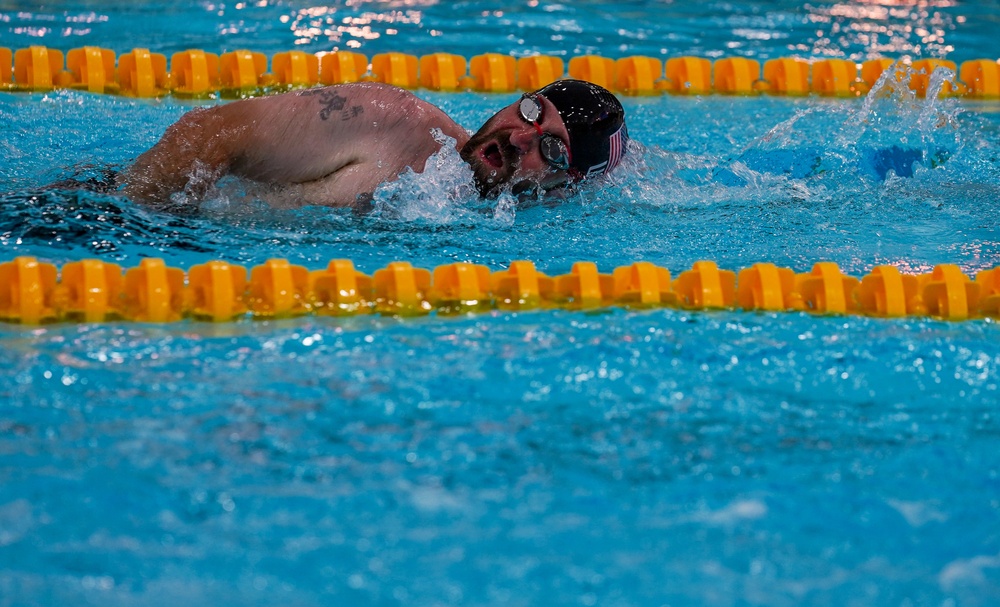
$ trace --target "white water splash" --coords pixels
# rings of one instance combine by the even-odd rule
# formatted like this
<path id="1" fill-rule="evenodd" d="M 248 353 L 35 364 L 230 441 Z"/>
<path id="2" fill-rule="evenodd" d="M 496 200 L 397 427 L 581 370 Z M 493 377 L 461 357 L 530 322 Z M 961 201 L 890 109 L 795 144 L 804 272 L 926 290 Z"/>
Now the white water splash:
<path id="1" fill-rule="evenodd" d="M 469 215 L 469 202 L 478 200 L 478 194 L 474 185 L 472 169 L 461 158 L 455 146 L 456 141 L 436 129 L 432 133 L 441 148 L 426 161 L 424 171 L 418 174 L 409 168 L 394 181 L 383 184 L 375 191 L 373 198 L 373 215 L 408 222 L 420 220 L 445 224 L 455 222 Z"/>
<path id="2" fill-rule="evenodd" d="M 936 146 L 957 147 L 960 143 L 957 117 L 963 111 L 959 99 L 940 97 L 945 87 L 956 85 L 956 75 L 954 71 L 939 66 L 930 76 L 926 94 L 919 98 L 911 87 L 911 80 L 917 75 L 910 66 L 898 62 L 884 71 L 864 100 L 861 108 L 846 119 L 836 139 L 838 147 L 845 147 L 857 143 L 867 137 L 876 139 L 883 143 L 897 143 L 916 146 L 929 151 Z"/>
<path id="3" fill-rule="evenodd" d="M 745 146 L 737 155 L 719 164 L 712 174 L 714 182 L 762 192 L 765 199 L 769 193 L 792 200 L 809 198 L 828 189 L 865 189 L 864 181 L 876 187 L 881 183 L 892 183 L 896 177 L 913 177 L 925 171 L 941 167 L 962 150 L 963 143 L 958 116 L 963 111 L 959 100 L 939 97 L 942 90 L 956 81 L 954 72 L 940 68 L 931 75 L 926 96 L 919 98 L 910 86 L 914 73 L 910 67 L 900 64 L 886 70 L 860 105 L 842 103 L 832 104 L 819 100 L 777 124 Z M 799 186 L 789 190 L 788 185 L 793 183 Z"/>

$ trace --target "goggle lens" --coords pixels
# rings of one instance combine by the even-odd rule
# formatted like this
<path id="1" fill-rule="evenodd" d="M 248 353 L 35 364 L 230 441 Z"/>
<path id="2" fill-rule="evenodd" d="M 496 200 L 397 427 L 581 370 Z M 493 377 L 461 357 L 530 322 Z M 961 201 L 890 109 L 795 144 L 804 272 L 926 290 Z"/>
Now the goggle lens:
<path id="1" fill-rule="evenodd" d="M 522 98 L 519 103 L 519 111 L 522 119 L 531 124 L 536 124 L 541 119 L 542 113 L 542 106 L 536 97 L 530 96 L 526 94 Z"/>
<path id="2" fill-rule="evenodd" d="M 558 169 L 565 170 L 569 168 L 570 164 L 568 151 L 563 141 L 554 135 L 546 133 L 540 138 L 540 152 L 543 158 L 552 166 Z"/>
<path id="3" fill-rule="evenodd" d="M 518 107 L 521 118 L 526 122 L 535 126 L 540 136 L 540 153 L 545 161 L 554 168 L 567 171 L 570 165 L 569 151 L 563 141 L 558 137 L 550 133 L 544 133 L 539 123 L 542 117 L 543 106 L 535 96 L 525 94 L 520 101 Z"/>

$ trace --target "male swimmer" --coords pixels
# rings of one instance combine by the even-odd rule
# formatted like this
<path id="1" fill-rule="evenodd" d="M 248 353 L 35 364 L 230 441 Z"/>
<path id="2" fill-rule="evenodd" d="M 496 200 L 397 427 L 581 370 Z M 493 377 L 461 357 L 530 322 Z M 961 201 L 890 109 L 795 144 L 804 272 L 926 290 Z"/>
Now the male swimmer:
<path id="1" fill-rule="evenodd" d="M 496 113 L 472 137 L 440 109 L 402 89 L 378 83 L 344 84 L 240 101 L 189 112 L 167 130 L 161 140 L 121 175 L 122 192 L 134 200 L 156 206 L 170 205 L 171 195 L 186 189 L 194 195 L 202 194 L 224 175 L 234 175 L 262 185 L 268 201 L 281 206 L 298 205 L 354 206 L 367 204 L 378 186 L 409 169 L 423 173 L 427 159 L 442 147 L 436 132 L 453 139 L 462 159 L 471 166 L 477 188 L 483 197 L 494 198 L 507 188 L 516 193 L 537 189 L 545 191 L 608 173 L 622 160 L 628 139 L 622 105 L 607 89 L 580 80 L 561 80 L 528 94 Z"/>

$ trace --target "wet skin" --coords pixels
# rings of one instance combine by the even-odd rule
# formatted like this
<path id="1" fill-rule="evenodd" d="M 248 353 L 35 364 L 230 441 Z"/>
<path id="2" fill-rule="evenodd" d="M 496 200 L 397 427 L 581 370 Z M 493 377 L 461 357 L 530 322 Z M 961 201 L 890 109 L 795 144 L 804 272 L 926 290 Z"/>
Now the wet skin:
<path id="1" fill-rule="evenodd" d="M 206 195 L 221 176 L 232 175 L 258 183 L 260 197 L 276 206 L 352 206 L 365 203 L 380 184 L 395 179 L 407 169 L 422 173 L 428 158 L 442 147 L 434 131 L 453 139 L 464 160 L 470 164 L 482 195 L 494 198 L 507 185 L 548 187 L 566 181 L 565 172 L 553 170 L 540 155 L 538 130 L 519 116 L 517 101 L 497 112 L 473 137 L 438 108 L 405 90 L 378 83 L 359 83 L 327 87 L 239 101 L 190 111 L 167 130 L 159 142 L 138 158 L 119 180 L 123 192 L 134 200 L 154 206 L 169 206 L 172 194 L 182 191 L 196 198 Z M 552 103 L 540 97 L 544 107 L 539 126 L 568 143 L 568 133 Z"/>

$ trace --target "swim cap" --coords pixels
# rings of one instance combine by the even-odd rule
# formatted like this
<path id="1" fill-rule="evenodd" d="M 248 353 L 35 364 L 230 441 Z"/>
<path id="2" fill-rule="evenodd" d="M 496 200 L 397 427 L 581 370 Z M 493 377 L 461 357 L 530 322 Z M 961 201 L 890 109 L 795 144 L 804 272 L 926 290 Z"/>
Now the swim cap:
<path id="1" fill-rule="evenodd" d="M 606 174 L 619 164 L 625 152 L 628 136 L 624 118 L 624 109 L 616 97 L 604 88 L 586 81 L 568 79 L 557 81 L 535 92 L 550 101 L 557 109 L 569 133 L 571 162 L 569 166 L 583 177 Z"/>

